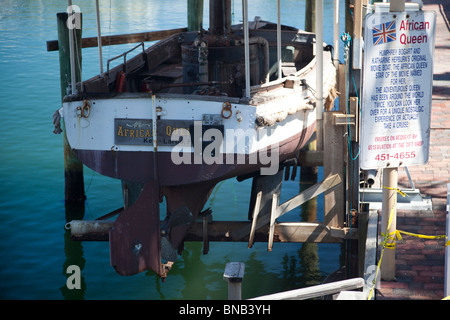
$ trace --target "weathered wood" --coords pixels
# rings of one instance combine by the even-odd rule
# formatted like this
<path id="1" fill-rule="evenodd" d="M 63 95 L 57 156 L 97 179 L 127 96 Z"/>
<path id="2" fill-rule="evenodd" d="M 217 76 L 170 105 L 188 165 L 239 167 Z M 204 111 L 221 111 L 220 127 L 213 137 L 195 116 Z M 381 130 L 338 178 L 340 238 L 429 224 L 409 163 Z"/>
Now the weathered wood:
<path id="1" fill-rule="evenodd" d="M 324 152 L 324 178 L 337 174 L 343 177 L 344 175 L 345 155 L 346 137 L 344 134 L 345 130 L 345 126 L 336 126 L 334 123 L 334 111 L 324 111 L 324 133 L 326 137 L 324 149 L 327 152 Z M 332 190 L 326 191 L 324 195 L 324 223 L 330 227 L 344 227 L 344 222 L 345 204 L 344 189 L 344 185 L 339 185 Z"/>
<path id="2" fill-rule="evenodd" d="M 195 31 L 200 30 L 203 24 L 203 9 L 204 1 L 202 0 L 188 0 L 187 3 L 187 11 L 188 15 L 187 19 L 188 31 Z"/>
<path id="3" fill-rule="evenodd" d="M 78 159 L 69 144 L 66 133 L 64 122 L 62 119 L 61 124 L 63 131 L 64 168 L 65 184 L 65 200 L 67 204 L 72 204 L 84 203 L 85 198 L 83 170 L 83 165 Z M 66 23 L 68 18 L 68 13 L 57 13 L 58 42 L 62 44 L 59 49 L 60 76 L 61 92 L 61 102 L 67 94 L 67 87 L 72 78 L 70 65 L 69 32 L 73 30 L 68 28 Z M 75 49 L 75 82 L 81 81 L 81 64 L 82 58 L 80 44 L 81 43 L 82 27 L 81 23 L 82 17 L 81 12 L 79 15 L 79 25 L 80 29 L 73 29 L 74 35 Z"/>
<path id="4" fill-rule="evenodd" d="M 314 33 L 315 31 L 315 18 L 316 14 L 315 5 L 315 0 L 307 0 L 305 6 L 305 31 L 311 32 Z"/>
<path id="5" fill-rule="evenodd" d="M 250 299 L 248 300 L 300 300 L 313 298 L 337 293 L 342 291 L 353 290 L 361 288 L 364 284 L 364 279 L 360 278 L 355 278 L 324 284 L 318 285 L 300 289 L 291 290 L 283 292 L 262 296 Z"/>
<path id="6" fill-rule="evenodd" d="M 328 177 L 322 181 L 312 186 L 295 197 L 280 205 L 277 209 L 276 219 L 279 217 L 305 202 L 315 197 L 329 189 L 334 187 L 342 181 L 339 175 L 333 175 Z M 258 229 L 265 226 L 270 223 L 270 215 L 265 215 L 260 217 L 259 217 L 255 227 L 257 231 Z M 250 224 L 240 230 L 236 230 L 233 236 L 237 239 L 244 237 L 248 235 L 250 231 Z"/>
<path id="7" fill-rule="evenodd" d="M 188 28 L 179 28 L 173 29 L 147 32 L 127 34 L 106 36 L 101 36 L 102 46 L 117 45 L 122 44 L 144 42 L 155 41 L 160 40 L 175 34 L 188 31 Z M 98 45 L 98 37 L 87 37 L 82 39 L 82 48 L 97 47 Z M 55 51 L 59 50 L 59 40 L 51 40 L 47 42 L 47 51 Z"/>
<path id="8" fill-rule="evenodd" d="M 242 281 L 244 276 L 245 264 L 241 262 L 230 262 L 226 264 L 226 265 L 223 277 L 228 283 L 228 300 L 242 300 L 242 289 L 241 291 Z"/>
<path id="9" fill-rule="evenodd" d="M 277 213 L 276 218 L 280 217 L 290 211 L 307 201 L 317 196 L 322 193 L 332 189 L 332 188 L 336 187 L 342 183 L 342 180 L 339 174 L 335 174 L 327 177 L 321 182 L 316 184 L 294 197 L 280 205 L 277 209 Z"/>
<path id="10" fill-rule="evenodd" d="M 249 237 L 248 248 L 251 248 L 253 244 L 255 231 L 256 226 L 256 222 L 258 218 L 260 207 L 262 194 L 262 190 L 257 193 L 255 204 L 254 211 L 252 219 L 252 223 L 250 232 Z"/>
<path id="11" fill-rule="evenodd" d="M 272 207 L 270 215 L 269 235 L 268 242 L 268 252 L 272 251 L 273 241 L 275 222 L 275 221 L 277 217 L 277 208 L 279 199 L 278 195 L 274 193 L 273 195 L 272 202 Z"/>
<path id="12" fill-rule="evenodd" d="M 350 125 L 351 133 L 351 141 L 356 142 L 360 141 L 359 140 L 359 126 L 360 116 L 358 104 L 358 98 L 356 97 L 350 97 L 349 102 L 349 110 L 350 114 L 349 115 L 353 117 L 354 121 L 354 125 Z"/>

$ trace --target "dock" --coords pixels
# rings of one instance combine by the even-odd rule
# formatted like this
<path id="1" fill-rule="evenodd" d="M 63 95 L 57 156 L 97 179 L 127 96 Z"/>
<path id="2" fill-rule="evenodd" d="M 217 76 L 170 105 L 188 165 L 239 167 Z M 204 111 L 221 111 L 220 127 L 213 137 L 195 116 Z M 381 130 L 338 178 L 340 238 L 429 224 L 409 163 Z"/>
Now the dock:
<path id="1" fill-rule="evenodd" d="M 450 174 L 450 65 L 448 61 L 450 50 L 450 3 L 444 0 L 436 1 L 424 0 L 423 10 L 433 10 L 437 13 L 436 28 L 436 37 L 431 118 L 431 131 L 430 158 L 427 165 L 410 167 L 409 172 L 415 185 L 423 196 L 431 197 L 432 210 L 397 210 L 397 229 L 419 234 L 432 235 L 445 235 L 446 221 L 447 186 Z M 432 240 L 403 235 L 403 241 L 396 242 L 396 279 L 392 281 L 381 281 L 380 287 L 376 293 L 376 300 L 440 300 L 444 298 L 445 259 L 445 240 Z M 409 188 L 409 180 L 404 170 L 399 170 L 399 188 Z"/>

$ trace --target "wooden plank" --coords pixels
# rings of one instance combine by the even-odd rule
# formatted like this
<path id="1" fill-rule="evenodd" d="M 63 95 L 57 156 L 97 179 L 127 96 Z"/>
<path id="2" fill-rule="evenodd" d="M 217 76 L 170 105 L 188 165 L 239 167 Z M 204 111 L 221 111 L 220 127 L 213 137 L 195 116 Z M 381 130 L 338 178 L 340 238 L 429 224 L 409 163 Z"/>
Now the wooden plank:
<path id="1" fill-rule="evenodd" d="M 262 296 L 250 299 L 248 300 L 300 300 L 313 298 L 337 293 L 343 291 L 353 290 L 361 288 L 364 284 L 364 279 L 360 278 L 355 278 L 324 284 L 318 285 L 300 289 L 291 290 L 283 292 Z"/>
<path id="2" fill-rule="evenodd" d="M 256 222 L 258 218 L 260 207 L 262 194 L 262 190 L 257 193 L 254 211 L 252 219 L 252 223 L 250 232 L 249 237 L 248 248 L 251 248 L 253 244 L 254 237 L 256 225 Z"/>
<path id="3" fill-rule="evenodd" d="M 324 123 L 325 149 L 328 152 L 324 152 L 324 177 L 325 179 L 336 174 L 343 177 L 344 176 L 345 158 L 345 149 L 347 136 L 344 134 L 345 130 L 345 126 L 338 126 L 334 125 L 334 114 L 339 112 L 329 111 L 324 111 Z M 340 185 L 324 193 L 324 223 L 330 227 L 344 227 L 344 222 L 345 204 L 344 189 L 344 185 Z"/>
<path id="4" fill-rule="evenodd" d="M 278 194 L 274 193 L 273 195 L 272 202 L 272 206 L 270 216 L 269 234 L 268 243 L 268 252 L 272 251 L 273 241 L 275 222 L 277 215 L 278 198 Z"/>
<path id="5" fill-rule="evenodd" d="M 349 102 L 349 108 L 350 116 L 352 116 L 354 120 L 354 125 L 350 125 L 351 133 L 351 141 L 358 142 L 359 140 L 359 122 L 360 118 L 359 115 L 360 115 L 359 111 L 358 102 L 358 98 L 356 97 L 350 97 Z"/>
<path id="6" fill-rule="evenodd" d="M 315 197 L 329 189 L 334 187 L 342 181 L 339 175 L 330 175 L 329 177 L 307 189 L 295 197 L 289 200 L 277 208 L 277 218 L 305 202 Z M 256 225 L 256 230 L 270 223 L 270 215 L 264 215 L 258 218 Z M 250 225 L 240 230 L 236 230 L 233 236 L 237 238 L 247 237 L 250 232 Z"/>
<path id="7" fill-rule="evenodd" d="M 276 218 L 281 217 L 281 216 L 299 206 L 305 202 L 332 188 L 337 186 L 342 183 L 342 179 L 340 178 L 339 174 L 335 174 L 325 178 L 322 182 L 321 182 L 314 185 L 303 192 L 280 205 L 277 209 L 277 214 Z"/>
<path id="8" fill-rule="evenodd" d="M 179 28 L 177 29 L 173 29 L 157 31 L 137 33 L 117 35 L 105 36 L 101 36 L 102 42 L 102 46 L 116 45 L 121 44 L 133 43 L 155 41 L 163 39 L 177 33 L 186 32 L 188 28 Z M 82 48 L 97 47 L 98 45 L 97 37 L 87 37 L 82 39 Z M 59 49 L 58 40 L 47 41 L 47 51 L 56 51 Z"/>

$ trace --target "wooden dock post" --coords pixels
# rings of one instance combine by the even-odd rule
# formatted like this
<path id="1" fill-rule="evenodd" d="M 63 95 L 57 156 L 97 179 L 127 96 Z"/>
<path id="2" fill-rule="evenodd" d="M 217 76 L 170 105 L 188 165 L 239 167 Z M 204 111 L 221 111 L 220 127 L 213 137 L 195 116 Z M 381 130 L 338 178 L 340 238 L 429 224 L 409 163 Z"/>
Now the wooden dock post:
<path id="1" fill-rule="evenodd" d="M 58 42 L 60 69 L 61 97 L 61 102 L 67 94 L 67 89 L 68 85 L 71 81 L 70 54 L 69 45 L 69 32 L 73 30 L 74 34 L 75 49 L 75 81 L 81 81 L 81 37 L 82 33 L 81 24 L 81 12 L 77 18 L 80 19 L 79 24 L 75 24 L 80 28 L 69 29 L 67 25 L 68 13 L 57 13 Z M 72 150 L 67 139 L 63 119 L 61 125 L 63 132 L 64 162 L 65 186 L 65 199 L 66 203 L 84 203 L 85 197 L 83 171 L 83 165 L 78 159 Z"/>
<path id="2" fill-rule="evenodd" d="M 382 209 L 381 232 L 388 236 L 386 243 L 387 248 L 384 250 L 384 254 L 381 263 L 381 277 L 383 280 L 390 281 L 395 278 L 395 234 L 393 234 L 396 230 L 396 216 L 397 210 L 396 206 L 397 200 L 398 170 L 398 168 L 383 168 L 383 192 Z M 384 235 L 381 240 L 384 241 Z"/>
<path id="3" fill-rule="evenodd" d="M 203 5 L 204 1 L 202 0 L 188 0 L 187 3 L 188 16 L 187 23 L 188 27 L 188 31 L 196 31 L 200 29 L 202 27 L 203 23 Z"/>
<path id="4" fill-rule="evenodd" d="M 305 9 L 305 31 L 311 32 L 315 33 L 315 15 L 316 11 L 315 6 L 315 0 L 306 0 Z"/>
<path id="5" fill-rule="evenodd" d="M 241 262 L 231 262 L 226 264 L 225 271 L 223 277 L 228 283 L 228 300 L 242 300 L 241 286 L 244 274 L 245 264 Z"/>
<path id="6" fill-rule="evenodd" d="M 344 155 L 344 145 L 346 137 L 344 135 L 345 127 L 342 125 L 336 125 L 334 119 L 337 112 L 329 111 L 324 111 L 323 115 L 324 121 L 324 136 L 326 136 L 324 148 L 324 158 L 323 162 L 324 170 L 324 179 L 334 174 L 338 174 L 342 177 L 344 177 L 344 164 L 345 160 Z M 345 208 L 344 185 L 342 184 L 330 191 L 326 191 L 324 195 L 324 224 L 329 227 L 343 227 L 344 225 Z"/>

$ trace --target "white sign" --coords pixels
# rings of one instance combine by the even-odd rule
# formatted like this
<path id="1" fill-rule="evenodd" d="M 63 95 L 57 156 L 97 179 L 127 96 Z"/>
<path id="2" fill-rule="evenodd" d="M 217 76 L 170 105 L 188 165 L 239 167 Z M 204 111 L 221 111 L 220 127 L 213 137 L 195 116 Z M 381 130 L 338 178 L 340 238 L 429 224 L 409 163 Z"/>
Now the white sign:
<path id="1" fill-rule="evenodd" d="M 397 12 L 375 13 L 367 16 L 365 20 L 364 57 L 362 110 L 360 156 L 360 168 L 365 169 L 418 165 L 427 163 L 430 137 L 430 125 L 432 94 L 432 80 L 436 13 L 432 11 L 419 11 L 415 12 Z"/>

